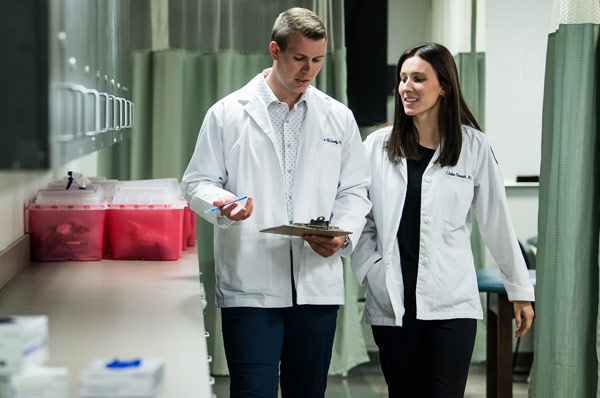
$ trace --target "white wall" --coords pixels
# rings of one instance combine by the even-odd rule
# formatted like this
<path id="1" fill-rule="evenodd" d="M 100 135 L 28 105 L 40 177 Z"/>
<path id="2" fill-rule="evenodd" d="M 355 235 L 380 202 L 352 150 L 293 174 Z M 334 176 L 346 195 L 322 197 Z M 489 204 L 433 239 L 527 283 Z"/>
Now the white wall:
<path id="1" fill-rule="evenodd" d="M 432 9 L 431 0 L 388 0 L 388 24 L 387 63 L 390 65 L 396 65 L 402 52 L 411 47 L 417 44 L 431 40 L 431 19 Z"/>
<path id="2" fill-rule="evenodd" d="M 96 152 L 57 168 L 45 171 L 0 171 L 0 202 L 2 206 L 0 210 L 0 251 L 5 249 L 13 242 L 22 236 L 28 230 L 25 219 L 25 210 L 27 205 L 35 196 L 38 189 L 45 187 L 47 183 L 53 180 L 62 178 L 69 170 L 81 172 L 85 175 L 96 175 L 97 169 L 97 157 Z"/>
<path id="3" fill-rule="evenodd" d="M 516 182 L 516 175 L 539 175 L 539 170 L 541 155 L 541 130 L 543 91 L 547 42 L 552 16 L 552 0 L 493 0 L 486 3 L 486 131 L 502 170 L 506 182 Z"/>

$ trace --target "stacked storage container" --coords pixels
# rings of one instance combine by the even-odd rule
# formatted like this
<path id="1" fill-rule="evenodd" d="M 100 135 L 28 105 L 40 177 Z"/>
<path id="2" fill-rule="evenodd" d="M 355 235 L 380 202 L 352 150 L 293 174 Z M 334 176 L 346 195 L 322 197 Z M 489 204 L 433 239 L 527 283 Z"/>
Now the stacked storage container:
<path id="1" fill-rule="evenodd" d="M 103 200 L 102 188 L 97 185 L 91 185 L 86 189 L 75 189 L 65 190 L 64 185 L 59 189 L 51 183 L 48 188 L 39 192 L 35 201 L 29 207 L 29 219 L 32 261 L 83 261 L 98 260 L 102 258 L 106 211 L 107 205 Z"/>
<path id="2" fill-rule="evenodd" d="M 174 184 L 167 180 L 145 180 L 118 183 L 111 203 L 107 212 L 111 255 L 112 259 L 127 260 L 176 260 L 181 257 L 184 232 L 183 219 L 186 202 L 182 200 L 180 192 L 175 179 Z"/>
<path id="3" fill-rule="evenodd" d="M 121 260 L 177 260 L 188 246 L 195 246 L 196 234 L 196 216 L 184 199 L 176 178 L 128 181 L 108 180 L 102 177 L 84 177 L 76 173 L 70 173 L 71 177 L 48 184 L 47 188 L 40 190 L 35 201 L 29 207 L 29 219 L 33 261 L 85 261 L 106 258 Z"/>
<path id="4" fill-rule="evenodd" d="M 166 178 L 162 179 L 139 180 L 127 181 L 123 181 L 122 184 L 132 189 L 136 187 L 147 188 L 168 188 L 178 196 L 181 203 L 184 207 L 183 212 L 182 226 L 183 230 L 182 239 L 182 250 L 186 250 L 187 246 L 195 246 L 196 233 L 195 214 L 190 208 L 188 202 L 184 199 L 179 185 L 177 179 L 173 178 Z"/>
<path id="5" fill-rule="evenodd" d="M 118 180 L 114 179 L 107 179 L 104 177 L 88 177 L 92 184 L 99 185 L 102 189 L 102 195 L 103 199 L 107 204 L 112 202 L 112 200 Z M 110 258 L 109 240 L 108 231 L 108 217 L 106 217 L 104 232 L 103 247 L 103 258 Z"/>

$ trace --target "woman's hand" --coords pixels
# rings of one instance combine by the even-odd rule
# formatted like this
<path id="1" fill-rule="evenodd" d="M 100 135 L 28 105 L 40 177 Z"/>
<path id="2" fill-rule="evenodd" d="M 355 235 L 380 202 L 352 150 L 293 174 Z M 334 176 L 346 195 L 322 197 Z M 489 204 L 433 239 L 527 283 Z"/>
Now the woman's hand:
<path id="1" fill-rule="evenodd" d="M 524 336 L 531 327 L 534 316 L 534 311 L 531 302 L 527 301 L 514 301 L 513 305 L 515 317 L 515 322 L 517 330 L 514 336 L 518 338 Z"/>

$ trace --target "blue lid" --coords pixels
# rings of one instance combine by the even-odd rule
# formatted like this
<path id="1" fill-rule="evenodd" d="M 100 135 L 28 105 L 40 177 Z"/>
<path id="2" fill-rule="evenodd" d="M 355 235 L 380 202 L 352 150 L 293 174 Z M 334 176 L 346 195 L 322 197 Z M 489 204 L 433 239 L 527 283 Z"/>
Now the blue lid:
<path id="1" fill-rule="evenodd" d="M 126 361 L 122 361 L 117 359 L 114 359 L 113 361 L 107 364 L 106 363 L 106 368 L 112 368 L 110 369 L 119 368 L 126 368 L 139 367 L 141 364 L 141 359 L 134 359 Z"/>

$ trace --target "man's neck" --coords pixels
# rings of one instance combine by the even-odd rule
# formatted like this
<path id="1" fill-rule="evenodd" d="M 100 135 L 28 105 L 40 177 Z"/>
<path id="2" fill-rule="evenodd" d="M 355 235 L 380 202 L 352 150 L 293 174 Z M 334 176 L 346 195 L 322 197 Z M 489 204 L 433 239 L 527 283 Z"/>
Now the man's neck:
<path id="1" fill-rule="evenodd" d="M 290 110 L 292 109 L 294 105 L 302 95 L 303 93 L 298 94 L 296 93 L 285 94 L 285 90 L 280 90 L 277 84 L 277 79 L 272 69 L 268 69 L 263 72 L 265 77 L 265 81 L 279 101 L 283 102 L 287 104 Z"/>

